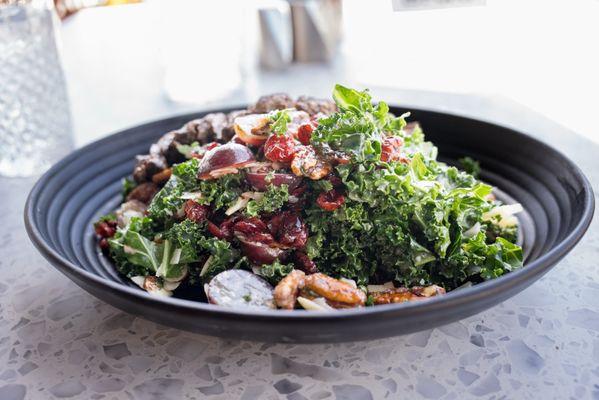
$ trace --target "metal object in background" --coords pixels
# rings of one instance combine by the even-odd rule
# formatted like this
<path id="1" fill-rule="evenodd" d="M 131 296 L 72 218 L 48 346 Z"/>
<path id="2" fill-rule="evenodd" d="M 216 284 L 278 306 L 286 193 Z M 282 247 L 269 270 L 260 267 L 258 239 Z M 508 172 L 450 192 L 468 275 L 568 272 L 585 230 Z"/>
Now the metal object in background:
<path id="1" fill-rule="evenodd" d="M 293 38 L 291 14 L 289 4 L 286 0 L 275 0 L 260 5 L 258 9 L 258 13 L 260 36 L 260 64 L 267 68 L 279 69 L 284 67 L 291 63 L 293 56 Z"/>
<path id="2" fill-rule="evenodd" d="M 486 5 L 486 0 L 392 0 L 393 10 L 398 11 L 426 10 L 431 9 L 454 8 L 458 7 L 481 6 Z"/>
<path id="3" fill-rule="evenodd" d="M 61 65 L 57 48 L 55 26 L 56 18 L 51 1 L 35 0 L 31 1 L 0 2 L 0 175 L 9 176 L 31 176 L 42 172 L 53 163 L 66 154 L 72 147 L 72 126 L 64 74 Z"/>
<path id="4" fill-rule="evenodd" d="M 290 0 L 293 24 L 294 61 L 303 62 L 319 62 L 328 61 L 332 59 L 337 49 L 341 36 L 342 14 L 342 5 L 340 0 Z"/>

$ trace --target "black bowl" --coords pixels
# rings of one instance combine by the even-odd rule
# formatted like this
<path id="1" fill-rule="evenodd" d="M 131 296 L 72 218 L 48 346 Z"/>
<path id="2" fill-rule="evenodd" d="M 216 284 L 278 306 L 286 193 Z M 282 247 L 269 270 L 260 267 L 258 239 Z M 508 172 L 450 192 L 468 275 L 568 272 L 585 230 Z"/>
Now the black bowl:
<path id="1" fill-rule="evenodd" d="M 37 183 L 30 194 L 25 209 L 25 222 L 31 240 L 49 262 L 81 287 L 95 296 L 123 310 L 163 324 L 195 332 L 224 337 L 277 342 L 335 342 L 370 339 L 398 335 L 442 325 L 477 313 L 501 302 L 521 291 L 538 279 L 570 251 L 588 228 L 594 211 L 594 199 L 590 184 L 576 165 L 556 150 L 524 134 L 497 125 L 458 116 L 422 110 L 412 111 L 411 120 L 420 121 L 429 139 L 439 146 L 441 159 L 452 162 L 463 156 L 470 156 L 480 161 L 483 167 L 482 178 L 500 189 L 505 198 L 520 202 L 526 211 L 522 219 L 522 235 L 526 252 L 525 267 L 497 279 L 454 291 L 442 296 L 421 302 L 388 305 L 328 313 L 236 310 L 183 299 L 154 297 L 141 290 L 115 272 L 112 263 L 99 251 L 91 224 L 97 217 L 115 209 L 120 201 L 121 179 L 131 173 L 135 155 L 146 153 L 151 143 L 164 133 L 206 113 L 197 113 L 156 121 L 117 133 L 76 151 L 51 168 Z M 393 112 L 400 114 L 405 110 L 394 108 Z"/>

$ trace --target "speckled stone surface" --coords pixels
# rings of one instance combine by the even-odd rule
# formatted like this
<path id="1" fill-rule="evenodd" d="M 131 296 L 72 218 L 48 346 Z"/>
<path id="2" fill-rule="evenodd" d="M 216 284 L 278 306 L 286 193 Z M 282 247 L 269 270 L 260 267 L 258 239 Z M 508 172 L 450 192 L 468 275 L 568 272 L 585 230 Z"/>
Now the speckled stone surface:
<path id="1" fill-rule="evenodd" d="M 413 399 L 526 399 L 599 399 L 599 222 L 595 219 L 588 233 L 576 249 L 547 275 L 521 294 L 490 310 L 462 321 L 408 336 L 374 341 L 331 345 L 286 345 L 231 341 L 193 334 L 165 327 L 122 312 L 92 297 L 52 268 L 35 250 L 27 238 L 22 221 L 22 209 L 33 180 L 9 180 L 0 178 L 0 224 L 3 228 L 0 236 L 0 400 L 68 398 L 77 399 L 287 399 L 291 400 L 408 398 Z M 540 130 L 531 133 L 552 143 L 579 163 L 597 189 L 599 181 L 598 147 L 558 126 L 531 114 L 523 114 L 519 120 L 513 118 L 514 112 L 507 103 L 478 99 L 474 105 L 463 99 L 450 106 L 458 112 L 476 108 L 478 114 L 526 129 L 534 126 Z"/>

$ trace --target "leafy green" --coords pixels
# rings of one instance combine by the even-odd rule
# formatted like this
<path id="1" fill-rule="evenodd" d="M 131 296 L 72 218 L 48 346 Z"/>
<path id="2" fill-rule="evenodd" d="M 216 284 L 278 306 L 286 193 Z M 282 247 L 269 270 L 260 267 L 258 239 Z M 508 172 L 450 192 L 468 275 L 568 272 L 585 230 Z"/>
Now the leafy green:
<path id="1" fill-rule="evenodd" d="M 198 150 L 200 146 L 199 142 L 195 141 L 194 142 L 188 145 L 181 144 L 177 143 L 176 146 L 177 151 L 187 158 L 187 159 L 191 159 L 194 151 Z"/>
<path id="2" fill-rule="evenodd" d="M 116 222 L 117 218 L 115 213 L 110 213 L 101 217 L 94 223 L 94 227 L 98 226 L 100 223 L 105 222 Z"/>
<path id="3" fill-rule="evenodd" d="M 201 204 L 210 205 L 216 210 L 227 208 L 241 193 L 241 184 L 242 178 L 241 174 L 229 174 L 214 180 L 200 180 L 196 178 L 199 166 L 199 160 L 193 158 L 185 162 L 174 166 L 172 175 L 163 188 L 155 196 L 149 206 L 148 213 L 156 223 L 161 224 L 167 229 L 182 212 L 184 204 L 187 200 L 185 194 L 194 193 L 198 195 L 194 200 Z"/>
<path id="4" fill-rule="evenodd" d="M 460 164 L 460 165 L 464 171 L 476 178 L 480 174 L 480 170 L 481 170 L 479 162 L 475 160 L 470 157 L 464 157 L 458 160 Z"/>
<path id="5" fill-rule="evenodd" d="M 258 199 L 253 199 L 249 201 L 245 209 L 246 215 L 255 217 L 263 213 L 271 213 L 278 210 L 288 201 L 289 198 L 288 185 L 273 186 L 272 184 L 268 186 L 266 191 L 263 196 Z"/>
<path id="6" fill-rule="evenodd" d="M 360 92 L 340 85 L 336 85 L 333 93 L 333 97 L 341 111 L 330 116 L 319 120 L 319 125 L 313 133 L 311 142 L 323 152 L 328 148 L 351 155 L 358 162 L 369 160 L 380 160 L 383 139 L 387 136 L 392 135 L 402 135 L 402 131 L 406 124 L 405 118 L 408 114 L 396 117 L 389 113 L 389 106 L 383 102 L 373 105 L 370 94 L 366 91 Z"/>
<path id="7" fill-rule="evenodd" d="M 404 285 L 441 284 L 449 288 L 456 287 L 466 280 L 489 279 L 522 266 L 522 254 L 513 234 L 502 238 L 506 231 L 488 235 L 490 223 L 483 221 L 483 214 L 495 206 L 486 197 L 491 191 L 491 187 L 478 181 L 470 174 L 436 161 L 437 149 L 426 141 L 420 127 L 415 125 L 409 134 L 404 131 L 406 115 L 395 117 L 389 114 L 387 105 L 383 103 L 373 104 L 369 94 L 337 85 L 333 95 L 340 111 L 319 121 L 319 126 L 314 132 L 312 143 L 321 151 L 333 150 L 352 155 L 350 164 L 336 166 L 336 170 L 344 185 L 345 204 L 333 212 L 325 212 L 314 204 L 314 196 L 305 211 L 310 232 L 306 251 L 323 272 L 356 280 L 360 284 L 394 279 Z M 390 135 L 400 136 L 404 143 L 403 151 L 408 163 L 397 162 L 387 163 L 379 161 L 383 138 Z M 311 183 L 311 187 L 316 189 L 318 184 Z"/>
<path id="8" fill-rule="evenodd" d="M 122 189 L 121 194 L 124 201 L 131 192 L 137 185 L 137 183 L 133 180 L 129 178 L 124 178 L 122 181 Z"/>
<path id="9" fill-rule="evenodd" d="M 205 237 L 205 228 L 203 224 L 197 224 L 190 220 L 185 220 L 175 224 L 165 233 L 165 237 L 173 242 L 174 246 L 180 249 L 180 263 L 190 263 L 204 261 L 211 256 L 205 271 L 201 274 L 202 278 L 207 279 L 227 269 L 238 267 L 242 258 L 238 250 L 232 247 L 229 242 L 212 237 Z"/>
<path id="10" fill-rule="evenodd" d="M 197 189 L 199 185 L 197 177 L 197 173 L 199 165 L 199 161 L 194 158 L 180 164 L 176 165 L 172 168 L 172 175 L 164 186 L 154 197 L 148 208 L 148 213 L 157 223 L 161 223 L 168 226 L 173 218 L 181 213 L 184 204 L 186 200 L 181 197 L 185 192 Z"/>
<path id="11" fill-rule="evenodd" d="M 274 133 L 278 135 L 284 135 L 287 131 L 287 126 L 290 121 L 291 123 L 291 117 L 287 108 L 282 110 L 278 110 L 274 111 L 269 115 L 269 119 L 271 122 L 271 128 Z"/>
<path id="12" fill-rule="evenodd" d="M 131 276 L 139 276 L 154 275 L 167 279 L 174 279 L 184 275 L 186 266 L 179 256 L 181 250 L 175 247 L 170 240 L 153 241 L 143 234 L 152 223 L 147 217 L 142 218 L 133 217 L 127 227 L 118 230 L 114 238 L 109 240 L 110 252 L 116 260 L 121 273 Z"/>
<path id="13" fill-rule="evenodd" d="M 269 265 L 262 265 L 259 270 L 258 273 L 273 285 L 277 285 L 281 280 L 291 272 L 294 268 L 293 264 L 283 264 L 277 260 Z"/>
<path id="14" fill-rule="evenodd" d="M 203 196 L 197 201 L 201 204 L 210 205 L 216 210 L 226 209 L 230 206 L 232 202 L 236 201 L 239 196 L 242 192 L 242 186 L 243 178 L 242 174 L 229 174 L 215 180 L 201 181 L 200 182 L 198 190 Z"/>
<path id="15" fill-rule="evenodd" d="M 332 276 L 354 279 L 360 285 L 391 280 L 406 286 L 436 284 L 452 289 L 465 283 L 495 278 L 522 266 L 522 249 L 516 244 L 518 225 L 499 224 L 498 218 L 489 218 L 489 212 L 500 204 L 487 199 L 493 188 L 475 178 L 480 168 L 477 162 L 467 157 L 460 161 L 463 170 L 437 161 L 437 148 L 427 140 L 420 126 L 406 123 L 407 114 L 394 116 L 385 102 L 374 103 L 368 91 L 360 91 L 337 85 L 332 93 L 339 111 L 321 119 L 311 138 L 311 144 L 318 153 L 345 156 L 350 162 L 333 166 L 333 173 L 341 179 L 340 186 L 327 179 L 305 181 L 308 189 L 302 197 L 306 204 L 300 212 L 309 230 L 308 241 L 303 251 L 318 265 L 319 270 Z M 196 223 L 184 218 L 183 207 L 189 199 L 210 207 L 211 219 L 218 221 L 225 217 L 224 212 L 249 188 L 242 174 L 230 174 L 214 180 L 197 179 L 199 160 L 192 158 L 174 166 L 172 176 L 150 203 L 146 217 L 134 218 L 109 241 L 110 251 L 119 271 L 129 276 L 155 275 L 163 279 L 176 279 L 186 274 L 190 285 L 202 284 L 221 271 L 234 268 L 249 268 L 249 261 L 243 256 L 238 243 L 218 239 L 208 232 L 207 223 Z M 264 218 L 286 207 L 289 200 L 288 187 L 270 185 L 262 195 L 249 201 L 242 215 Z M 259 274 L 275 285 L 293 269 L 293 265 L 277 262 L 259 267 Z M 334 189 L 344 196 L 344 204 L 333 211 L 323 211 L 316 201 L 319 194 Z M 284 134 L 291 119 L 289 110 L 279 110 L 269 114 L 272 130 L 277 134 Z M 393 136 L 401 138 L 401 160 L 381 162 L 382 150 Z M 184 155 L 189 156 L 198 143 L 178 148 Z M 124 185 L 130 189 L 133 182 Z"/>

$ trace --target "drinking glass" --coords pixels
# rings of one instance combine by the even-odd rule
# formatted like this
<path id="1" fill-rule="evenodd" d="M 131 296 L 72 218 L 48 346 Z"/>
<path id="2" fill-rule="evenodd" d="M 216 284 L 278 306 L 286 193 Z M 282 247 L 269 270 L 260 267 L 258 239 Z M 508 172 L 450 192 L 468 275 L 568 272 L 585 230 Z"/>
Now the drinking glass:
<path id="1" fill-rule="evenodd" d="M 73 147 L 71 119 L 65 79 L 58 52 L 56 31 L 57 21 L 52 2 L 44 0 L 0 0 L 0 175 L 12 177 L 37 175 L 68 152 Z"/>

